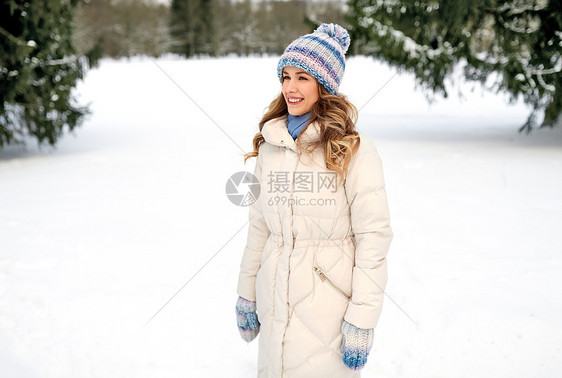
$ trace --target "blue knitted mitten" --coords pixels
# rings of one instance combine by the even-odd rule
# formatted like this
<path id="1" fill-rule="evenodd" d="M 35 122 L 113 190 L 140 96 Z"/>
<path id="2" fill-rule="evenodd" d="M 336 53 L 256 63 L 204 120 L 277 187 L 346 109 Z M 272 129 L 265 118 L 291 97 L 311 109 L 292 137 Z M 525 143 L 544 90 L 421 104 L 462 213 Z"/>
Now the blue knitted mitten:
<path id="1" fill-rule="evenodd" d="M 366 329 L 358 328 L 344 320 L 341 328 L 343 336 L 341 347 L 341 351 L 343 354 L 343 361 L 346 366 L 351 369 L 356 370 L 362 369 L 366 363 L 373 341 L 374 329 Z"/>
<path id="2" fill-rule="evenodd" d="M 246 342 L 250 342 L 258 335 L 260 326 L 257 315 L 256 310 L 256 302 L 247 300 L 246 298 L 239 297 L 236 304 L 236 310 L 238 326 L 239 331 L 242 337 Z"/>

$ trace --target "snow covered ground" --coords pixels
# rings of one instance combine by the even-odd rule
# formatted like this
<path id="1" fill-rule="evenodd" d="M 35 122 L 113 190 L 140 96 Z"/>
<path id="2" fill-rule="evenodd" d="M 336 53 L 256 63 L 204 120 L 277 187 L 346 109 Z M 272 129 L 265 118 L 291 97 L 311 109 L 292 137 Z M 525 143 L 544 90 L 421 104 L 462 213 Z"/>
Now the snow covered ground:
<path id="1" fill-rule="evenodd" d="M 92 116 L 72 135 L 66 135 L 55 150 L 10 148 L 0 152 L 0 377 L 255 377 L 258 341 L 246 345 L 237 332 L 234 310 L 238 270 L 247 232 L 247 208 L 233 206 L 224 193 L 228 177 L 238 171 L 253 171 L 254 158 L 244 165 L 240 154 L 250 150 L 259 117 L 280 88 L 275 75 L 276 58 L 239 58 L 188 61 L 170 57 L 155 61 L 146 58 L 118 61 L 104 60 L 99 68 L 91 70 L 78 91 L 82 103 L 91 102 Z M 530 110 L 520 102 L 509 106 L 504 96 L 470 90 L 471 84 L 458 83 L 466 98 L 460 101 L 453 88 L 450 98 L 428 105 L 411 77 L 365 57 L 350 58 L 341 89 L 361 110 L 358 128 L 373 138 L 383 159 L 394 237 L 389 254 L 389 280 L 383 313 L 375 333 L 375 343 L 363 377 L 557 377 L 562 369 L 562 221 L 562 128 L 541 130 L 528 136 L 516 133 Z M 154 319 L 148 321 L 182 286 L 186 285 Z"/>

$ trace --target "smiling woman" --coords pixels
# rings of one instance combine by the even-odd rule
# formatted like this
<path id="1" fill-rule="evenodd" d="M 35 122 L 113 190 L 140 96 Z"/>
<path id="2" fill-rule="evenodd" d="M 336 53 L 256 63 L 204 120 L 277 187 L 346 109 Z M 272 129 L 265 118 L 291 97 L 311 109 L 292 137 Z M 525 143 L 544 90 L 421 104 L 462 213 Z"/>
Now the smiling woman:
<path id="1" fill-rule="evenodd" d="M 261 195 L 250 207 L 248 239 L 241 262 L 237 292 L 239 296 L 236 306 L 238 326 L 243 339 L 249 342 L 259 335 L 258 376 L 262 378 L 330 377 L 343 378 L 360 377 L 360 370 L 365 366 L 373 341 L 374 330 L 380 316 L 387 277 L 386 257 L 393 234 L 391 229 L 381 161 L 373 141 L 355 129 L 357 110 L 338 89 L 345 69 L 345 53 L 350 43 L 347 31 L 338 25 L 324 23 L 313 33 L 300 37 L 288 46 L 278 63 L 277 73 L 281 83 L 281 92 L 271 104 L 260 122 L 260 131 L 253 139 L 254 150 L 244 157 L 257 157 L 254 174 L 262 185 Z"/>
<path id="2" fill-rule="evenodd" d="M 310 112 L 314 104 L 318 101 L 319 95 L 319 85 L 317 80 L 309 73 L 297 67 L 291 66 L 283 68 L 282 75 L 282 92 L 288 107 L 288 113 L 292 115 L 299 116 L 304 114 Z"/>

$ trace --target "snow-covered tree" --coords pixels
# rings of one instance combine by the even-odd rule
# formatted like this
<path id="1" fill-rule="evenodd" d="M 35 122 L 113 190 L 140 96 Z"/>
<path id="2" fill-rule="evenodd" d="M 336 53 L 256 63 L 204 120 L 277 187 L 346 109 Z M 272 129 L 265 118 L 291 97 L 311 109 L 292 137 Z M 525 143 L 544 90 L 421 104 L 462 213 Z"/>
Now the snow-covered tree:
<path id="1" fill-rule="evenodd" d="M 55 145 L 59 137 L 63 134 L 65 127 L 71 130 L 78 126 L 88 111 L 86 107 L 79 106 L 71 93 L 78 80 L 83 78 L 86 68 L 94 61 L 76 55 L 72 42 L 73 22 L 73 12 L 79 0 L 29 0 L 25 1 L 3 0 L 0 3 L 0 147 L 9 144 L 24 143 L 27 136 L 35 137 L 40 145 L 47 142 L 51 145 Z"/>
<path id="2" fill-rule="evenodd" d="M 488 85 L 494 90 L 507 92 L 513 102 L 521 96 L 525 102 L 531 105 L 533 110 L 520 130 L 530 132 L 539 122 L 541 127 L 554 125 L 562 112 L 562 2 L 558 0 L 463 0 L 456 1 L 432 0 L 403 1 L 399 0 L 349 0 L 348 22 L 351 26 L 352 51 L 356 53 L 366 53 L 400 68 L 414 73 L 419 84 L 428 90 L 428 97 L 435 93 L 447 96 L 445 82 L 458 64 L 462 65 L 465 78 Z"/>

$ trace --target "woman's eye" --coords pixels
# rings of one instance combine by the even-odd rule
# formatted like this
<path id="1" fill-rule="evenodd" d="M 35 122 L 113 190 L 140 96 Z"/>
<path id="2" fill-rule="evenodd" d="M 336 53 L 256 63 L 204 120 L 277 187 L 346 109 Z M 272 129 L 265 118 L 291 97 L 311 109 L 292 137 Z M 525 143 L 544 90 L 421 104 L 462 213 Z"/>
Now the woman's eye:
<path id="1" fill-rule="evenodd" d="M 283 76 L 282 79 L 284 80 L 288 80 L 289 78 L 289 76 Z"/>
<path id="2" fill-rule="evenodd" d="M 301 76 L 300 79 L 303 80 L 308 80 L 308 78 L 303 76 Z"/>

